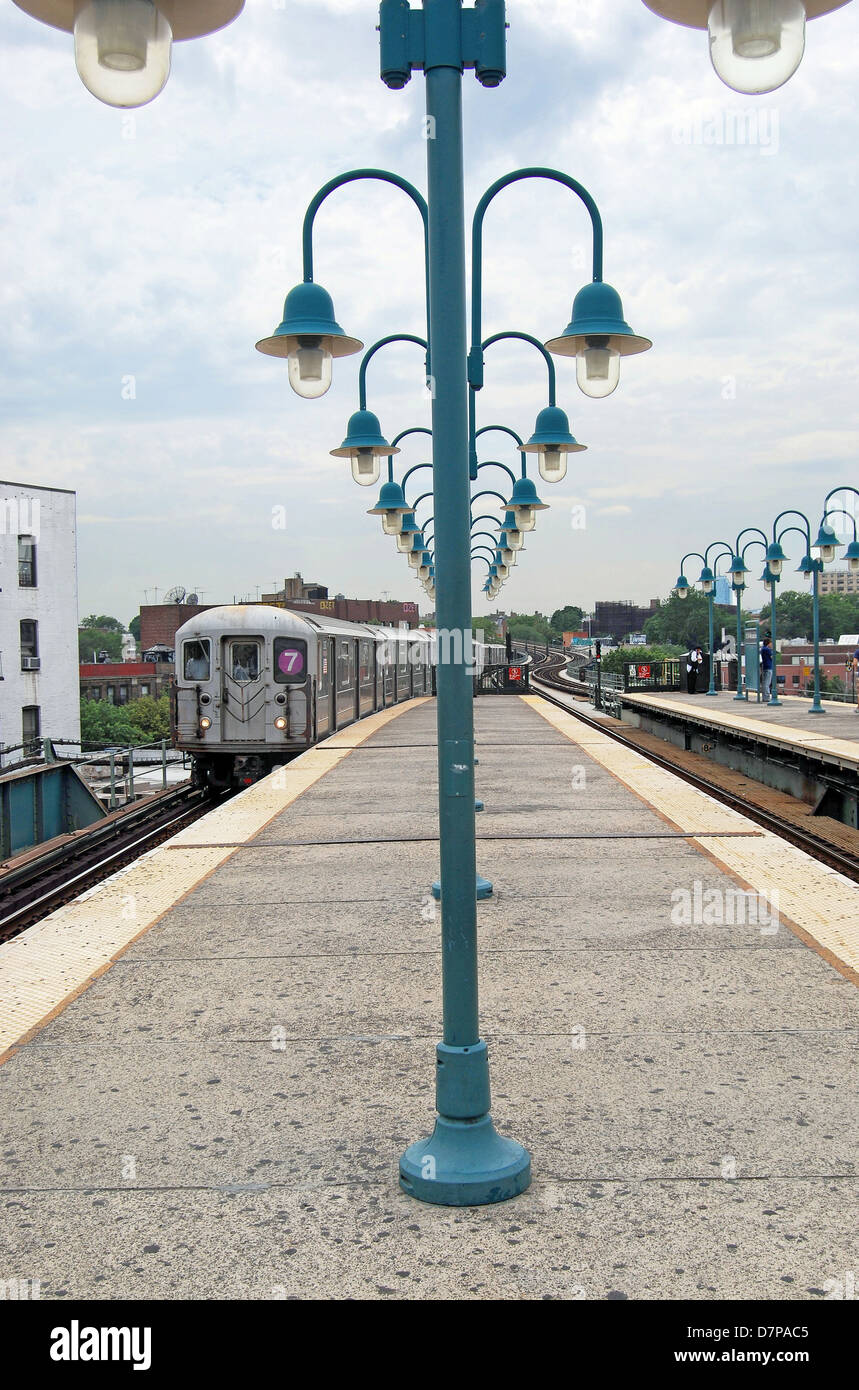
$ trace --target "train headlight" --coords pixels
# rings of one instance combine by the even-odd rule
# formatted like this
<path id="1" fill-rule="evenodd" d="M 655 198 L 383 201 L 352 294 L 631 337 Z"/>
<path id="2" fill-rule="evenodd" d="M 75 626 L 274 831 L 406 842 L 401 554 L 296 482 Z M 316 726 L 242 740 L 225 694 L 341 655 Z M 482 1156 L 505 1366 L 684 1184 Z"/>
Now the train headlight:
<path id="1" fill-rule="evenodd" d="M 287 720 L 285 716 L 278 716 L 274 721 L 274 727 L 277 729 L 282 731 L 286 729 L 287 725 Z"/>
<path id="2" fill-rule="evenodd" d="M 201 731 L 205 732 L 210 728 L 212 722 L 210 718 L 206 716 L 202 716 L 200 719 L 199 724 Z"/>

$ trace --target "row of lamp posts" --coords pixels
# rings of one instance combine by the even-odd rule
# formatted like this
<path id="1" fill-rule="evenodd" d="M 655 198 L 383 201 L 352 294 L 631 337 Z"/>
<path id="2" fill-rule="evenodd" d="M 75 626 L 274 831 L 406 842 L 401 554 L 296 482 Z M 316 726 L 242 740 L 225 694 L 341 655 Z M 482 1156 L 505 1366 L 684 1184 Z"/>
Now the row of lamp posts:
<path id="1" fill-rule="evenodd" d="M 733 546 L 723 541 L 712 542 L 703 553 L 691 552 L 684 556 L 673 593 L 684 598 L 692 587 L 684 572 L 685 561 L 694 557 L 702 560 L 703 567 L 697 582 L 708 600 L 709 648 L 710 654 L 708 695 L 715 696 L 714 629 L 715 594 L 719 560 L 730 558 L 730 565 L 725 572 L 730 578 L 736 601 L 737 654 L 738 668 L 736 700 L 749 698 L 742 671 L 742 598 L 750 571 L 745 562 L 747 552 L 756 545 L 765 552 L 765 565 L 759 580 L 769 589 L 771 601 L 771 634 L 774 655 L 777 648 L 777 586 L 788 558 L 782 546 L 782 539 L 793 531 L 802 537 L 806 547 L 796 572 L 812 579 L 813 671 L 813 700 L 807 712 L 812 715 L 826 714 L 820 700 L 820 652 L 819 577 L 827 563 L 833 563 L 843 545 L 848 571 L 859 572 L 859 536 L 856 504 L 849 508 L 830 505 L 833 498 L 850 493 L 859 501 L 859 489 L 848 485 L 832 489 L 826 496 L 816 537 L 812 539 L 812 524 L 804 513 L 796 509 L 783 510 L 774 521 L 770 538 L 761 528 L 746 527 L 739 533 Z M 848 518 L 854 537 L 846 543 L 840 541 L 832 518 Z M 777 681 L 774 677 L 768 704 L 779 707 Z M 785 518 L 798 518 L 801 524 Z"/>

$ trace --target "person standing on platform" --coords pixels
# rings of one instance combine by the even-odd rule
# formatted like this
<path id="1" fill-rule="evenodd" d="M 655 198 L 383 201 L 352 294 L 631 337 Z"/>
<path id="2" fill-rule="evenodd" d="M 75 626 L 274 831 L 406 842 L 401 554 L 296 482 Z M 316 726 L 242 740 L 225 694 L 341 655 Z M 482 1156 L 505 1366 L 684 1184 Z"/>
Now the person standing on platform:
<path id="1" fill-rule="evenodd" d="M 766 703 L 771 697 L 773 674 L 773 653 L 771 639 L 765 636 L 761 648 L 761 676 L 762 700 Z"/>
<path id="2" fill-rule="evenodd" d="M 696 693 L 698 675 L 703 659 L 702 651 L 700 647 L 692 647 L 687 654 L 686 664 L 687 684 L 687 692 L 692 694 Z"/>

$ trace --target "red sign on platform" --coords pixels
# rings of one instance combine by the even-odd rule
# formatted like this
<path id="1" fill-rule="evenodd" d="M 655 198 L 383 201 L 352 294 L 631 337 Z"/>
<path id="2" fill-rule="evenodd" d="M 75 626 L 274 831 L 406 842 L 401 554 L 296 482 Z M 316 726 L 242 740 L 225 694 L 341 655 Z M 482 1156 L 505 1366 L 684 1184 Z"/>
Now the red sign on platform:
<path id="1" fill-rule="evenodd" d="M 522 666 L 510 666 L 508 669 L 508 679 L 510 682 L 522 680 Z"/>
<path id="2" fill-rule="evenodd" d="M 637 665 L 637 675 L 639 679 L 649 679 L 651 676 L 651 667 L 648 663 L 647 665 Z"/>

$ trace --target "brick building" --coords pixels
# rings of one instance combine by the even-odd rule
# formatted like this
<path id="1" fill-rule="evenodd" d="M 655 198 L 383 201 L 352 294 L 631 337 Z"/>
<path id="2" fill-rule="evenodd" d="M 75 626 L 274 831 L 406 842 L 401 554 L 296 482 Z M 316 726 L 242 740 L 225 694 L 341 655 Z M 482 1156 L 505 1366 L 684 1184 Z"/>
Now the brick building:
<path id="1" fill-rule="evenodd" d="M 596 601 L 591 627 L 594 637 L 612 636 L 618 643 L 631 633 L 641 633 L 647 620 L 659 606 L 658 600 L 653 599 L 648 607 L 639 607 L 631 601 Z"/>
<path id="2" fill-rule="evenodd" d="M 854 571 L 847 569 L 822 571 L 819 576 L 819 592 L 821 596 L 834 594 L 839 595 L 859 594 L 859 571 Z"/>
<path id="3" fill-rule="evenodd" d="M 207 605 L 183 603 L 177 604 L 143 605 L 140 609 L 140 618 L 141 622 L 140 643 L 141 651 L 146 651 L 158 645 L 172 650 L 175 646 L 175 634 L 178 628 L 198 614 L 215 605 Z"/>
<path id="4" fill-rule="evenodd" d="M 81 663 L 79 676 L 81 698 L 104 700 L 116 705 L 126 704 L 130 701 L 146 696 L 157 698 L 169 691 L 173 670 L 172 664 L 139 662 L 118 663 Z"/>

